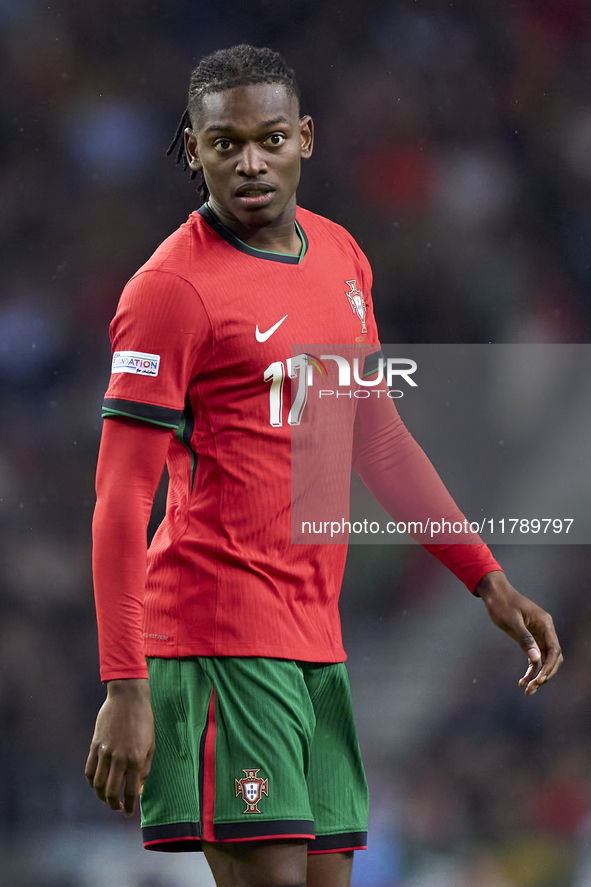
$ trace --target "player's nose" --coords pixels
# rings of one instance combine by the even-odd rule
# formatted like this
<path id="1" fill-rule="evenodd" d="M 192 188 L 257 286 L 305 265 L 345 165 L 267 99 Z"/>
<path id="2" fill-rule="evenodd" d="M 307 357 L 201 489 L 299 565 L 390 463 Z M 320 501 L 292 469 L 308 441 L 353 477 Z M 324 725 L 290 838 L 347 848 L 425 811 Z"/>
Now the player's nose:
<path id="1" fill-rule="evenodd" d="M 257 175 L 267 171 L 267 165 L 263 150 L 256 144 L 245 144 L 241 152 L 237 167 L 237 171 L 249 177 Z"/>

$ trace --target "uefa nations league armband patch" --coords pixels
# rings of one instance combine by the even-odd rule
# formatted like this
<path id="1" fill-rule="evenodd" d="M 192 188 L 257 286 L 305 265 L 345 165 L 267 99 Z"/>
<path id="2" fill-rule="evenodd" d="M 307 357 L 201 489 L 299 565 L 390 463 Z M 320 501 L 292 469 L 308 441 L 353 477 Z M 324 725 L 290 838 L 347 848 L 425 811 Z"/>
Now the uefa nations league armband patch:
<path id="1" fill-rule="evenodd" d="M 150 376 L 157 376 L 159 371 L 160 355 L 130 351 L 118 351 L 113 354 L 111 374 L 120 373 L 129 373 Z"/>

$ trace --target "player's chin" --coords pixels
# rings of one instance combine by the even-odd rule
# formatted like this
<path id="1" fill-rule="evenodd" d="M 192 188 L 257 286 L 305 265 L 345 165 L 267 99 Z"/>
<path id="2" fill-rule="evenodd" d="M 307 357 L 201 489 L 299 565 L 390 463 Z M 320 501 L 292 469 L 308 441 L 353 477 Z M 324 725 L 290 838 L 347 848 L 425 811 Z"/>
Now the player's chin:
<path id="1" fill-rule="evenodd" d="M 270 201 L 263 205 L 258 206 L 252 205 L 243 205 L 241 200 L 238 205 L 234 204 L 233 209 L 233 215 L 240 221 L 247 226 L 263 226 L 272 225 L 282 218 L 284 210 L 283 204 L 278 201 Z"/>

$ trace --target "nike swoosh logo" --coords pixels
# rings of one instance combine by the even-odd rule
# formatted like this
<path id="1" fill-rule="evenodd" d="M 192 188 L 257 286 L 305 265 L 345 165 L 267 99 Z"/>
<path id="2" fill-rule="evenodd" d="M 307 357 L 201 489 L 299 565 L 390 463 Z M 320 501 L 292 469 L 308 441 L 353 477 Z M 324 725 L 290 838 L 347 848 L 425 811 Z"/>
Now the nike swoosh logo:
<path id="1" fill-rule="evenodd" d="M 288 316 L 287 314 L 282 318 L 275 324 L 265 332 L 261 332 L 257 324 L 255 333 L 257 341 L 261 343 L 269 339 L 284 321 Z"/>

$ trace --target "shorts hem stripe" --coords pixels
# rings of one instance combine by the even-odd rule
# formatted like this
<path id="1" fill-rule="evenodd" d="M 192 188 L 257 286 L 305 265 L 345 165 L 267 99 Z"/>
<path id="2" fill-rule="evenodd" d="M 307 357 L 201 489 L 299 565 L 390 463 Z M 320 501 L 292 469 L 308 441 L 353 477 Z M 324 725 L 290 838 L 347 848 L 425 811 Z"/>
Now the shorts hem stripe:
<path id="1" fill-rule="evenodd" d="M 313 834 L 297 834 L 281 833 L 279 834 L 266 834 L 248 837 L 234 838 L 216 839 L 215 843 L 235 843 L 253 841 L 291 839 L 298 839 L 313 840 Z"/>
<path id="2" fill-rule="evenodd" d="M 146 825 L 142 826 L 142 832 L 144 843 L 151 843 L 155 841 L 179 839 L 200 839 L 200 832 L 198 824 L 191 820 L 182 821 L 151 826 Z"/>
<path id="3" fill-rule="evenodd" d="M 310 844 L 308 853 L 343 852 L 358 849 L 366 849 L 367 843 L 367 832 L 347 832 L 324 835 L 320 835 Z"/>
<path id="4" fill-rule="evenodd" d="M 314 823 L 310 821 L 288 820 L 284 821 L 276 820 L 267 820 L 262 822 L 244 821 L 237 823 L 222 823 L 214 826 L 214 841 L 251 840 L 263 840 L 269 838 L 281 838 L 304 837 L 309 840 L 314 839 Z"/>
<path id="5" fill-rule="evenodd" d="M 185 836 L 178 836 L 170 837 L 156 838 L 149 840 L 144 841 L 144 846 L 160 843 L 169 843 L 175 841 L 190 841 L 194 840 L 199 841 L 201 837 L 193 835 L 187 835 Z"/>
<path id="6" fill-rule="evenodd" d="M 273 840 L 290 840 L 299 839 L 314 842 L 313 821 L 287 821 L 269 820 L 264 822 L 227 823 L 215 826 L 211 843 L 234 843 Z M 142 829 L 143 835 L 143 845 L 146 850 L 169 852 L 202 851 L 202 842 L 211 840 L 200 833 L 199 826 L 193 822 L 182 822 L 153 826 L 146 826 Z"/>
<path id="7" fill-rule="evenodd" d="M 183 851 L 182 852 L 192 850 L 201 851 L 201 838 L 193 836 L 161 838 L 142 842 L 144 849 L 155 851 L 161 850 L 167 852 Z"/>

